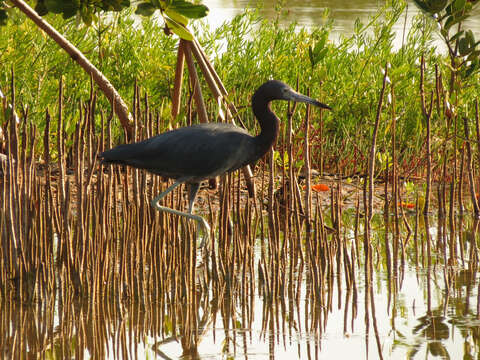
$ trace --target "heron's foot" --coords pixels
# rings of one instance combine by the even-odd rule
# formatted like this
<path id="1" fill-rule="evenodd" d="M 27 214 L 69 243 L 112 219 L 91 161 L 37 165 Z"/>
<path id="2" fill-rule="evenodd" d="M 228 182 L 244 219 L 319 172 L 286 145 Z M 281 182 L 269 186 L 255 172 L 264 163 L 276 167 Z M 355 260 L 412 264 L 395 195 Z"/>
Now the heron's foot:
<path id="1" fill-rule="evenodd" d="M 156 198 L 152 200 L 151 201 L 150 203 L 153 208 L 160 211 L 163 211 L 162 207 L 160 207 L 158 203 L 160 201 Z"/>
<path id="2" fill-rule="evenodd" d="M 163 211 L 172 214 L 185 217 L 189 219 L 197 221 L 198 225 L 203 229 L 204 235 L 201 242 L 200 247 L 205 247 L 205 242 L 210 240 L 210 227 L 206 220 L 201 216 L 189 213 L 183 212 L 173 209 L 159 205 L 158 203 L 161 198 L 157 197 L 151 203 L 152 207 L 160 211 Z"/>

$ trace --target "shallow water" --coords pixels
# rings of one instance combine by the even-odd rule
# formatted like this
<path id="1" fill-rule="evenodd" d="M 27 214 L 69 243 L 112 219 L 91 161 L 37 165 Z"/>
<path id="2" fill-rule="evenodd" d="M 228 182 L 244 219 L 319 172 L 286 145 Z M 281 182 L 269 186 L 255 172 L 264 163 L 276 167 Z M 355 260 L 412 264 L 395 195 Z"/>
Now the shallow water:
<path id="1" fill-rule="evenodd" d="M 216 359 L 220 358 L 237 359 L 324 359 L 341 358 L 370 359 L 422 359 L 437 358 L 444 359 L 477 358 L 480 354 L 479 342 L 480 324 L 479 282 L 476 267 L 478 260 L 478 222 L 457 217 L 455 242 L 450 242 L 450 231 L 443 221 L 431 218 L 428 224 L 419 219 L 417 236 L 401 233 L 399 244 L 406 244 L 394 257 L 393 245 L 390 249 L 392 264 L 388 272 L 385 244 L 385 226 L 382 219 L 375 217 L 370 243 L 373 254 L 373 274 L 371 286 L 366 286 L 364 252 L 362 248 L 363 236 L 354 241 L 353 229 L 346 229 L 342 236 L 343 250 L 333 255 L 331 266 L 327 263 L 321 284 L 321 293 L 311 294 L 314 288 L 308 263 L 293 265 L 289 258 L 287 268 L 273 272 L 262 255 L 261 242 L 257 241 L 251 271 L 235 271 L 223 281 L 207 280 L 206 270 L 211 270 L 213 257 L 205 263 L 203 250 L 197 250 L 195 285 L 186 287 L 195 293 L 195 305 L 188 298 L 192 295 L 173 289 L 181 283 L 162 291 L 162 284 L 158 283 L 136 297 L 123 293 L 111 298 L 91 295 L 84 297 L 68 292 L 28 304 L 16 301 L 4 303 L 0 310 L 0 321 L 3 335 L 0 341 L 0 349 L 4 357 L 61 358 L 109 358 Z M 276 281 L 286 287 L 278 292 L 284 296 L 268 297 L 265 273 L 271 284 Z M 347 281 L 346 266 L 353 263 L 354 281 Z M 405 218 L 414 229 L 415 216 L 411 214 Z M 334 238 L 330 234 L 327 239 L 333 249 Z M 394 244 L 391 232 L 389 244 Z"/>
<path id="2" fill-rule="evenodd" d="M 297 0 L 283 2 L 284 15 L 280 16 L 280 24 L 285 25 L 295 22 L 301 27 L 313 27 L 322 25 L 322 15 L 325 9 L 330 9 L 330 18 L 335 21 L 330 36 L 332 40 L 337 41 L 341 36 L 350 37 L 353 33 L 355 20 L 359 19 L 366 24 L 372 16 L 376 14 L 379 8 L 384 5 L 384 1 L 370 0 L 350 1 L 316 0 L 303 1 Z M 263 0 L 259 1 L 245 0 L 204 0 L 203 3 L 209 7 L 210 12 L 207 18 L 209 23 L 214 27 L 218 27 L 224 22 L 243 12 L 245 8 L 260 6 L 262 15 L 273 20 L 278 16 L 275 4 L 282 3 L 277 0 Z M 413 1 L 409 1 L 405 15 L 395 25 L 393 30 L 396 34 L 394 44 L 397 48 L 401 46 L 404 27 L 405 25 L 407 33 L 412 20 L 420 12 Z M 470 29 L 480 37 L 480 7 L 477 7 L 473 16 L 464 23 L 465 27 Z"/>

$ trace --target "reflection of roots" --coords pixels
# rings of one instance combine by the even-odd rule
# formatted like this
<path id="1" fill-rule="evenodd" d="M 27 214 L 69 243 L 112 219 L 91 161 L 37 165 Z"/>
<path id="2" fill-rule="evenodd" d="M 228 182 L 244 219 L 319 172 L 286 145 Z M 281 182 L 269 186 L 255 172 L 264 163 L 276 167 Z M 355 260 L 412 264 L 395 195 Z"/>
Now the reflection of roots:
<path id="1" fill-rule="evenodd" d="M 274 193 L 274 197 L 273 210 L 277 219 L 281 222 L 288 221 L 288 226 L 292 227 L 294 217 L 302 226 L 306 219 L 302 202 L 300 199 L 300 188 L 297 182 L 295 180 L 295 188 L 293 197 L 288 191 L 286 196 L 284 196 L 284 188 L 289 189 L 290 183 L 287 179 L 284 187 L 280 186 Z M 328 234 L 334 234 L 335 229 L 325 224 L 322 224 L 324 231 Z M 268 203 L 264 205 L 268 210 Z M 294 198 L 294 203 L 290 200 Z"/>
<path id="2" fill-rule="evenodd" d="M 425 315 L 416 319 L 419 323 L 412 331 L 418 341 L 413 345 L 410 346 L 409 356 L 412 358 L 416 355 L 426 340 L 427 342 L 426 346 L 428 354 L 445 359 L 451 358 L 445 346 L 444 341 L 448 340 L 450 335 L 450 330 L 447 324 L 445 324 L 446 319 L 443 315 Z M 443 309 L 438 310 L 432 311 L 437 314 L 442 314 Z"/>

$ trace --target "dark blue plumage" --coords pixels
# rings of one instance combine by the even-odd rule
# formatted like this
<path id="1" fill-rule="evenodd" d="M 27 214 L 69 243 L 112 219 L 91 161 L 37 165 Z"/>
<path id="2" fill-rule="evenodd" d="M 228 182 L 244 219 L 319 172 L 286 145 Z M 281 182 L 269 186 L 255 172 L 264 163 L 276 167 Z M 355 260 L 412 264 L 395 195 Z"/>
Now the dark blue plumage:
<path id="1" fill-rule="evenodd" d="M 252 136 L 245 130 L 231 124 L 217 123 L 201 124 L 169 131 L 137 143 L 121 145 L 101 153 L 102 163 L 122 164 L 149 171 L 153 173 L 177 180 L 174 184 L 152 201 L 152 205 L 160 210 L 189 217 L 198 221 L 208 229 L 208 225 L 203 218 L 191 214 L 199 184 L 203 180 L 233 171 L 256 161 L 264 155 L 273 145 L 278 135 L 279 129 L 279 120 L 270 108 L 270 100 L 285 100 L 309 103 L 322 108 L 331 109 L 326 105 L 296 92 L 287 85 L 277 80 L 270 80 L 259 87 L 252 97 L 252 110 L 260 125 L 261 131 L 257 136 Z M 189 183 L 189 214 L 158 205 L 158 201 L 181 183 Z"/>
<path id="2" fill-rule="evenodd" d="M 102 154 L 104 163 L 114 163 L 127 165 L 146 170 L 165 177 L 172 178 L 189 177 L 189 182 L 198 182 L 242 167 L 256 160 L 256 148 L 254 138 L 244 130 L 231 124 L 219 123 L 208 123 L 175 129 L 137 143 L 121 145 Z"/>

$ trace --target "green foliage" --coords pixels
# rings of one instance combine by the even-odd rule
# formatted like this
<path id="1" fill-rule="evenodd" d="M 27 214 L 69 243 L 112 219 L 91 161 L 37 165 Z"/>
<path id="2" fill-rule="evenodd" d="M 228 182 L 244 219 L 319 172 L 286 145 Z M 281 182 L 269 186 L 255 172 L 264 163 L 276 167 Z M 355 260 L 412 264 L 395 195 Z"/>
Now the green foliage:
<path id="1" fill-rule="evenodd" d="M 209 10 L 205 5 L 196 4 L 183 0 L 169 0 L 164 1 L 160 0 L 150 0 L 139 3 L 135 14 L 149 17 L 153 15 L 157 9 L 159 10 L 165 22 L 167 32 L 171 31 L 183 39 L 193 41 L 193 36 L 186 26 L 188 25 L 189 19 L 199 19 L 206 16 Z"/>
<path id="2" fill-rule="evenodd" d="M 356 22 L 354 35 L 335 42 L 328 40 L 333 23 L 327 17 L 321 21 L 322 25 L 308 29 L 298 29 L 295 24 L 285 27 L 279 26 L 278 22 L 262 19 L 256 11 L 250 10 L 213 30 L 200 21 L 193 24 L 193 31 L 199 34 L 199 40 L 229 92 L 229 99 L 234 102 L 246 127 L 253 133 L 259 130 L 249 107 L 253 90 L 267 79 L 278 78 L 295 87 L 298 79 L 301 92 L 310 94 L 333 107 L 334 111 L 324 113 L 322 134 L 317 110 L 312 110 L 311 133 L 313 166 L 317 166 L 322 142 L 325 169 L 339 161 L 353 171 L 356 157 L 361 161 L 369 146 L 383 77 L 382 69 L 390 62 L 389 77 L 394 86 L 397 122 L 398 160 L 403 169 L 408 169 L 422 153 L 424 144 L 424 126 L 419 97 L 419 57 L 425 53 L 426 64 L 425 85 L 427 89 L 434 89 L 434 65 L 438 63 L 441 73 L 449 72 L 449 57 L 435 52 L 432 43 L 437 25 L 432 21 L 426 22 L 423 15 L 414 19 L 402 45 L 394 44 L 392 25 L 404 14 L 402 6 L 392 7 L 390 3 L 366 23 Z M 133 86 L 136 80 L 144 93 L 148 93 L 150 110 L 157 111 L 162 119 L 161 132 L 169 126 L 169 108 L 176 62 L 177 38 L 166 36 L 154 17 L 132 17 L 132 10 L 128 9 L 117 15 L 98 18 L 93 27 L 87 27 L 72 20 L 65 21 L 49 14 L 47 19 L 76 46 L 109 78 L 125 100 L 133 99 Z M 64 115 L 68 131 L 72 132 L 78 120 L 79 102 L 89 98 L 90 79 L 53 41 L 47 38 L 30 22 L 20 20 L 0 31 L 0 88 L 8 95 L 10 67 L 15 69 L 17 103 L 29 106 L 29 117 L 41 131 L 47 107 L 52 114 L 56 112 L 59 77 L 63 76 L 65 90 Z M 294 158 L 299 167 L 302 163 L 305 106 L 298 106 L 293 121 L 293 130 L 296 147 Z M 389 149 L 391 137 L 391 105 L 386 98 L 379 130 L 378 149 Z M 465 81 L 455 106 L 472 102 L 480 91 L 479 73 L 475 72 Z M 213 122 L 218 114 L 218 105 L 202 79 L 203 93 Z M 185 115 L 190 113 L 191 88 L 185 80 L 181 108 Z M 446 125 L 434 114 L 432 134 L 442 134 Z M 277 101 L 272 105 L 281 119 L 286 119 L 287 104 Z M 97 107 L 106 113 L 110 111 L 109 102 L 99 94 Z M 285 149 L 280 138 L 277 148 L 280 161 L 285 161 Z M 187 116 L 179 116 L 180 122 L 176 126 L 188 124 Z M 114 130 L 121 140 L 122 133 L 119 127 Z"/>
<path id="3" fill-rule="evenodd" d="M 154 5 L 150 3 L 145 2 L 137 5 L 137 7 L 136 14 L 144 16 L 150 16 L 154 14 L 154 13 L 157 9 Z"/>
<path id="4" fill-rule="evenodd" d="M 0 26 L 3 26 L 7 24 L 8 17 L 7 14 L 6 10 L 2 9 L 0 9 Z"/>
<path id="5" fill-rule="evenodd" d="M 78 15 L 86 25 L 91 25 L 96 16 L 97 13 L 101 11 L 113 11 L 118 12 L 129 7 L 130 5 L 130 0 L 35 0 L 34 5 L 34 9 L 41 17 L 50 14 L 61 14 L 64 19 L 68 19 L 77 15 Z M 7 25 L 8 20 L 13 17 L 16 10 L 14 7 L 6 7 L 6 0 L 2 0 L 0 3 L 0 26 L 4 26 Z"/>
<path id="6" fill-rule="evenodd" d="M 208 9 L 205 5 L 197 4 L 193 4 L 189 2 L 182 0 L 176 0 L 168 2 L 167 10 L 168 8 L 186 17 L 194 19 L 199 19 L 205 17 L 208 13 Z"/>
<path id="7" fill-rule="evenodd" d="M 90 25 L 96 13 L 100 11 L 120 11 L 130 6 L 130 0 L 50 0 L 36 0 L 35 10 L 39 15 L 44 16 L 50 13 L 62 15 L 65 20 L 79 14 L 86 25 Z"/>
<path id="8" fill-rule="evenodd" d="M 34 8 L 39 15 L 44 16 L 50 13 L 57 14 L 61 14 L 64 19 L 68 19 L 74 16 L 79 15 L 83 22 L 87 25 L 91 25 L 100 11 L 107 12 L 113 11 L 118 12 L 130 7 L 130 0 L 36 0 Z M 196 4 L 183 0 L 151 0 L 142 2 L 137 5 L 136 13 L 145 16 L 151 16 L 159 8 L 167 24 L 171 30 L 181 37 L 191 40 L 191 34 L 185 27 L 188 23 L 188 19 L 198 19 L 204 17 L 208 14 L 208 8 L 204 5 Z M 6 25 L 9 16 L 4 1 L 0 1 L 0 25 Z"/>
<path id="9" fill-rule="evenodd" d="M 447 0 L 414 0 L 418 7 L 424 11 L 431 13 L 436 13 L 444 9 L 447 3 Z"/>
<path id="10" fill-rule="evenodd" d="M 315 40 L 313 44 L 308 46 L 308 52 L 311 68 L 312 72 L 318 63 L 319 64 L 326 56 L 328 54 L 329 48 L 327 45 L 327 42 L 329 34 L 329 26 L 325 26 L 323 31 L 318 33 L 318 39 Z M 324 14 L 324 19 L 328 18 L 329 11 L 327 10 Z"/>
<path id="11" fill-rule="evenodd" d="M 474 6 L 479 3 L 478 0 L 454 0 L 450 1 L 444 0 L 439 1 L 429 0 L 415 0 L 416 5 L 437 22 L 441 35 L 445 42 L 448 48 L 452 66 L 454 71 L 459 73 L 464 78 L 468 78 L 474 73 L 480 71 L 480 41 L 476 41 L 473 32 L 469 30 L 462 29 L 461 25 L 464 20 L 471 16 Z"/>
<path id="12" fill-rule="evenodd" d="M 165 36 L 162 30 L 151 20 L 140 22 L 132 17 L 132 10 L 128 9 L 118 16 L 109 17 L 97 22 L 94 27 L 87 27 L 78 23 L 72 19 L 65 21 L 59 17 L 48 15 L 48 21 L 84 54 L 98 68 L 105 74 L 126 101 L 132 99 L 134 83 L 138 81 L 144 89 L 149 89 L 151 103 L 157 107 L 170 92 L 169 87 L 173 80 L 175 66 L 176 42 L 174 38 Z M 57 107 L 58 88 L 59 78 L 63 77 L 65 90 L 64 113 L 68 131 L 73 131 L 78 120 L 79 102 L 89 99 L 90 78 L 55 42 L 47 37 L 30 21 L 18 21 L 18 23 L 7 26 L 0 31 L 0 70 L 0 88 L 6 90 L 10 83 L 9 77 L 11 67 L 15 69 L 17 101 L 29 106 L 29 117 L 43 130 L 46 109 L 55 114 Z M 99 95 L 98 104 L 105 112 L 109 112 L 109 102 L 103 95 Z"/>
<path id="13" fill-rule="evenodd" d="M 71 1 L 49 0 L 39 0 L 36 5 L 35 9 L 39 15 L 43 16 L 51 12 L 55 14 L 61 14 L 66 19 L 71 17 L 75 15 L 80 9 L 80 1 L 76 0 Z"/>

